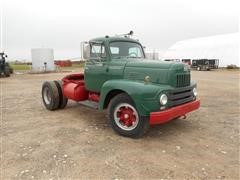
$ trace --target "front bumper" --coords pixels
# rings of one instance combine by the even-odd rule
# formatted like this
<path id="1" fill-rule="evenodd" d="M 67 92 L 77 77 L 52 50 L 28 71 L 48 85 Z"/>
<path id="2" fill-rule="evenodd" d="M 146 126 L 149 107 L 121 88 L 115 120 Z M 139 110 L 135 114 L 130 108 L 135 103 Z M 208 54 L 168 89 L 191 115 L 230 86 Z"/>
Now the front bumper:
<path id="1" fill-rule="evenodd" d="M 150 123 L 151 125 L 155 124 L 159 124 L 167 122 L 172 120 L 176 118 L 184 115 L 199 108 L 200 106 L 200 100 L 196 100 L 185 104 L 174 107 L 163 111 L 158 112 L 154 112 L 150 113 Z"/>

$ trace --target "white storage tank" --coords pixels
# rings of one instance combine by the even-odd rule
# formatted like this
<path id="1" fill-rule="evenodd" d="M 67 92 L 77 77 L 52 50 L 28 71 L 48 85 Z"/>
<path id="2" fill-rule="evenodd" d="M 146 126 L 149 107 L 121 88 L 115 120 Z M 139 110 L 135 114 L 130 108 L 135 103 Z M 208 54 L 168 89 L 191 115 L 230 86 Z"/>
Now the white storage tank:
<path id="1" fill-rule="evenodd" d="M 35 49 L 31 49 L 32 65 L 32 70 L 35 71 L 54 71 L 55 69 L 54 58 L 54 54 L 53 49 L 49 48 L 33 48 Z"/>

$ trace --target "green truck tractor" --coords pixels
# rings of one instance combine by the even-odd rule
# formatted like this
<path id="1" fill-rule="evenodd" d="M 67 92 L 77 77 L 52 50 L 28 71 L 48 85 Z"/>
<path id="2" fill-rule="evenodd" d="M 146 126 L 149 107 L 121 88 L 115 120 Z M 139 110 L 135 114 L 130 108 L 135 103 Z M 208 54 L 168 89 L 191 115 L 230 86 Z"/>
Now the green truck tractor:
<path id="1" fill-rule="evenodd" d="M 0 55 L 0 76 L 4 75 L 5 77 L 9 77 L 12 72 L 13 74 L 13 70 L 10 66 L 8 62 L 6 62 L 7 55 L 3 52 L 1 52 Z"/>
<path id="2" fill-rule="evenodd" d="M 191 80 L 191 76 L 189 67 L 182 63 L 159 61 L 146 59 L 143 47 L 140 42 L 127 36 L 116 36 L 112 37 L 106 36 L 99 38 L 93 39 L 87 42 L 82 43 L 82 53 L 86 61 L 84 69 L 84 73 L 72 74 L 68 75 L 61 80 L 51 81 L 44 82 L 42 86 L 42 97 L 45 107 L 49 110 L 55 110 L 64 108 L 66 106 L 68 99 L 73 100 L 85 105 L 101 110 L 107 109 L 109 119 L 112 127 L 117 133 L 121 135 L 135 138 L 140 137 L 147 131 L 150 125 L 165 123 L 169 121 L 183 117 L 188 113 L 199 108 L 200 102 L 197 98 L 197 86 L 195 82 Z"/>

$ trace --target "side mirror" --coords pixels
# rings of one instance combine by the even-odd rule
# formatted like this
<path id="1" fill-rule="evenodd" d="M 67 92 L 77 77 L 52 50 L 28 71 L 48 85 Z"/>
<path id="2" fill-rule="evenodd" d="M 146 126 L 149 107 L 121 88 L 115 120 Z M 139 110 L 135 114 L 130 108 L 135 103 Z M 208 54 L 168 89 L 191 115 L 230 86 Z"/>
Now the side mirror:
<path id="1" fill-rule="evenodd" d="M 89 42 L 81 42 L 81 58 L 84 60 L 89 60 L 90 58 L 90 46 Z"/>

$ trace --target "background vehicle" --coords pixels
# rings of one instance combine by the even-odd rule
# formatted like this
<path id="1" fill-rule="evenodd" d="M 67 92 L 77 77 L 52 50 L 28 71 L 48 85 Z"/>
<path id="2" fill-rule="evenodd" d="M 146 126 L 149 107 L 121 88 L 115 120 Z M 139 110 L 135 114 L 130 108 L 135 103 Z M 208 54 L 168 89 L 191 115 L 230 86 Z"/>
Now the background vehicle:
<path id="1" fill-rule="evenodd" d="M 191 66 L 191 59 L 182 59 L 182 62 L 190 66 Z"/>
<path id="2" fill-rule="evenodd" d="M 93 39 L 88 42 L 82 43 L 82 53 L 86 61 L 84 73 L 75 74 L 71 74 L 65 77 L 60 81 L 43 82 L 42 91 L 42 96 L 43 102 L 47 109 L 52 110 L 60 109 L 65 107 L 69 98 L 73 100 L 100 110 L 107 109 L 110 122 L 114 130 L 119 134 L 130 137 L 141 137 L 148 129 L 150 125 L 163 123 L 183 116 L 187 113 L 199 108 L 200 102 L 197 97 L 196 83 L 191 82 L 189 67 L 182 63 L 146 60 L 144 51 L 142 46 L 137 40 L 131 39 L 128 35 L 123 37 L 111 37 L 107 36 L 100 38 Z"/>
<path id="3" fill-rule="evenodd" d="M 164 61 L 173 62 L 180 62 L 180 59 L 164 59 Z"/>
<path id="4" fill-rule="evenodd" d="M 219 60 L 217 59 L 196 59 L 192 60 L 192 63 L 191 68 L 196 69 L 200 71 L 202 70 L 206 70 L 217 69 L 219 64 Z"/>
<path id="5" fill-rule="evenodd" d="M 5 75 L 3 76 L 9 77 L 12 72 L 13 74 L 13 70 L 10 66 L 6 61 L 7 55 L 3 52 L 1 52 L 0 55 L 0 75 Z"/>

